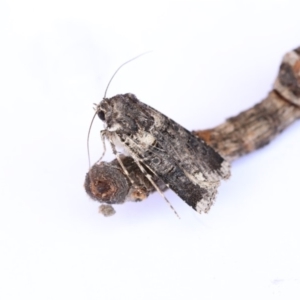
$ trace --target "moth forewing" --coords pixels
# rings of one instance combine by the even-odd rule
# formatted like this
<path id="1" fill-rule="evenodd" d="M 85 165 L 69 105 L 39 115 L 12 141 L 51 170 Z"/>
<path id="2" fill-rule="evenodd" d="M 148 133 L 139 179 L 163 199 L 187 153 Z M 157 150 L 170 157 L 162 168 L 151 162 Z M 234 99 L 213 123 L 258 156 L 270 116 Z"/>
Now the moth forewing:
<path id="1" fill-rule="evenodd" d="M 118 95 L 109 99 L 104 99 L 98 106 L 99 111 L 98 114 L 101 119 L 106 122 L 106 130 L 109 131 L 110 141 L 117 140 L 123 147 L 142 168 L 150 171 L 158 177 L 189 205 L 199 212 L 207 212 L 212 204 L 215 197 L 220 180 L 230 177 L 230 164 L 225 160 L 202 140 L 196 137 L 187 130 L 161 113 L 141 102 L 132 94 L 125 94 L 123 95 Z"/>

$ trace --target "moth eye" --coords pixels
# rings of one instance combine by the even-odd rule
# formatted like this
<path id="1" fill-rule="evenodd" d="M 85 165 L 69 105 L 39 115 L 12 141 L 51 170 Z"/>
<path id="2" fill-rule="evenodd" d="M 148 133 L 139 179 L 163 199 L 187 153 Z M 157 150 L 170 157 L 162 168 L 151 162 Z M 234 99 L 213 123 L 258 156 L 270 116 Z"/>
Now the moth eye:
<path id="1" fill-rule="evenodd" d="M 100 110 L 98 113 L 98 117 L 103 121 L 105 121 L 105 115 L 103 110 Z"/>

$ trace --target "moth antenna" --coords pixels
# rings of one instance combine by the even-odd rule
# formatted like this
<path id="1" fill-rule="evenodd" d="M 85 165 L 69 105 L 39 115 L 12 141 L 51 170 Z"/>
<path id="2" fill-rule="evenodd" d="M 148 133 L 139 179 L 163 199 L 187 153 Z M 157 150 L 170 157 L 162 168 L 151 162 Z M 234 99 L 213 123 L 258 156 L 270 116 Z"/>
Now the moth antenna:
<path id="1" fill-rule="evenodd" d="M 153 51 L 148 51 L 146 52 L 145 52 L 131 59 L 120 65 L 114 73 L 109 81 L 104 94 L 104 98 L 106 98 L 106 96 L 108 89 L 110 85 L 110 84 L 115 76 L 122 67 L 132 61 L 142 56 L 151 52 Z"/>
<path id="2" fill-rule="evenodd" d="M 90 153 L 89 146 L 90 131 L 91 132 L 92 125 L 97 114 L 97 110 L 96 110 L 90 123 L 89 130 L 88 128 L 87 143 L 87 149 L 88 155 L 89 171 L 91 167 Z"/>

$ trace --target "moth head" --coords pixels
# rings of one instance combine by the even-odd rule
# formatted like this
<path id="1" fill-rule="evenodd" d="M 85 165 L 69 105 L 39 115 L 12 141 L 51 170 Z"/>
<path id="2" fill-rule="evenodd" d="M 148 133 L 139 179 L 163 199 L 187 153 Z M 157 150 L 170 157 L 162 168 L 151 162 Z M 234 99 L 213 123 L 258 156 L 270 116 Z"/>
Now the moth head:
<path id="1" fill-rule="evenodd" d="M 104 98 L 97 106 L 96 104 L 96 108 L 95 108 L 97 116 L 104 122 L 106 122 L 106 115 L 109 114 L 110 114 L 111 110 L 109 102 L 110 99 L 106 98 Z"/>
<path id="2" fill-rule="evenodd" d="M 117 95 L 111 98 L 107 98 L 103 99 L 97 107 L 97 114 L 100 119 L 107 124 L 107 130 L 111 131 L 115 131 L 120 130 L 124 133 L 128 133 L 132 134 L 138 130 L 138 127 L 136 121 L 137 117 L 135 113 L 136 107 L 137 102 L 139 102 L 133 94 L 126 94 L 122 95 Z"/>
<path id="3" fill-rule="evenodd" d="M 101 119 L 99 120 L 103 121 L 107 126 L 108 131 L 109 129 L 110 131 L 113 126 L 115 129 L 115 124 L 114 117 L 115 113 L 113 112 L 115 111 L 114 107 L 114 103 L 112 103 L 111 98 L 104 98 L 96 108 L 96 112 L 97 116 Z"/>

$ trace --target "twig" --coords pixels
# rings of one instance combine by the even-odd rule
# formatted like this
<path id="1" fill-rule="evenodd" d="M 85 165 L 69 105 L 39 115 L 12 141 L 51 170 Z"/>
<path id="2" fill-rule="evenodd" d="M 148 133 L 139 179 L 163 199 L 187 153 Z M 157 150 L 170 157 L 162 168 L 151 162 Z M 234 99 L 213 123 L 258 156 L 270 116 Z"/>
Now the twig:
<path id="1" fill-rule="evenodd" d="M 228 119 L 222 124 L 214 128 L 206 130 L 193 131 L 193 134 L 202 139 L 228 161 L 232 161 L 246 154 L 265 146 L 287 127 L 300 117 L 300 47 L 284 55 L 280 68 L 279 73 L 276 79 L 272 90 L 265 99 L 251 108 L 242 112 L 236 116 Z M 134 183 L 133 185 L 124 173 L 116 159 L 109 163 L 103 162 L 93 165 L 85 180 L 85 189 L 91 198 L 102 203 L 117 204 L 121 204 L 128 200 L 135 201 L 139 201 L 147 198 L 149 194 L 155 191 L 152 185 L 140 170 L 131 157 L 121 156 L 122 161 Z M 165 184 L 157 177 L 152 174 L 155 183 L 162 190 L 166 190 Z M 90 188 L 91 184 L 90 180 L 93 180 L 93 189 Z"/>

